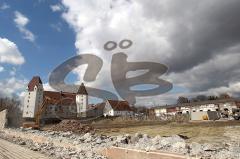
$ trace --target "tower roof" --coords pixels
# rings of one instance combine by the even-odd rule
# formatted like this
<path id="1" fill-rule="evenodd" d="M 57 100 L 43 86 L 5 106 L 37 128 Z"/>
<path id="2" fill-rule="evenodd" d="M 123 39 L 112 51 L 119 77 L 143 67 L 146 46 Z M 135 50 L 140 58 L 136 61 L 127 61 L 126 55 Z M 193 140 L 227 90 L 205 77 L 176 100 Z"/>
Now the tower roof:
<path id="1" fill-rule="evenodd" d="M 28 89 L 29 91 L 33 91 L 35 86 L 39 86 L 37 85 L 42 84 L 41 78 L 38 76 L 34 76 L 31 81 L 30 81 L 28 85 Z"/>
<path id="2" fill-rule="evenodd" d="M 88 95 L 88 94 L 84 85 L 84 83 L 81 83 L 81 84 L 77 92 L 77 94 L 81 94 Z"/>

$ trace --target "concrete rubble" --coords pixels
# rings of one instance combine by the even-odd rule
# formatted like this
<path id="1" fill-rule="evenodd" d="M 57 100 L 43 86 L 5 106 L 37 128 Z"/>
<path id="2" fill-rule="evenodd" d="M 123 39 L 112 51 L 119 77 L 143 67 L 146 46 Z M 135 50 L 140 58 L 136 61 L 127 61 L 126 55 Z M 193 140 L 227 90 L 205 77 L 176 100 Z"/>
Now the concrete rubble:
<path id="1" fill-rule="evenodd" d="M 89 126 L 90 125 L 83 124 L 78 120 L 64 120 L 59 123 L 55 125 L 53 125 L 50 129 L 53 131 L 71 131 L 75 133 L 86 133 L 94 131 L 93 127 Z"/>
<path id="2" fill-rule="evenodd" d="M 76 134 L 72 132 L 52 131 L 42 131 L 20 128 L 22 129 L 7 129 L 7 131 L 1 131 L 0 138 L 2 138 L 18 144 L 29 148 L 34 151 L 38 151 L 53 157 L 59 158 L 66 158 L 77 159 L 81 158 L 94 159 L 102 159 L 107 158 L 97 153 L 100 149 L 107 148 L 113 146 L 142 150 L 147 151 L 154 151 L 159 150 L 169 152 L 173 152 L 183 154 L 190 158 L 194 157 L 199 158 L 232 159 L 240 158 L 240 146 L 239 142 L 229 141 L 229 143 L 222 143 L 221 145 L 190 143 L 186 142 L 186 137 L 180 135 L 176 135 L 167 137 L 156 136 L 154 137 L 150 137 L 146 134 L 135 133 L 135 135 L 124 134 L 126 135 L 113 136 L 99 135 L 93 132 L 89 132 L 84 134 Z M 47 138 L 47 142 L 41 143 L 25 138 L 14 136 L 9 135 L 9 131 L 17 133 L 15 134 L 23 133 L 23 135 L 28 136 L 32 134 L 39 137 L 43 137 Z M 69 146 L 64 146 L 56 143 L 63 143 Z"/>

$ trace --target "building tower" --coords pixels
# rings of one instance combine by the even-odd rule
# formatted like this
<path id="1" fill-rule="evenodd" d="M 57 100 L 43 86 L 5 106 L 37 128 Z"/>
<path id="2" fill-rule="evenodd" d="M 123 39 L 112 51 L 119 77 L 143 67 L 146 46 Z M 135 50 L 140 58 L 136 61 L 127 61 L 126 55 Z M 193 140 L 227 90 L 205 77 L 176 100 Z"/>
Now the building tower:
<path id="1" fill-rule="evenodd" d="M 76 97 L 77 113 L 77 117 L 87 117 L 87 113 L 88 101 L 88 94 L 85 87 L 83 83 L 82 83 L 79 88 L 77 92 Z"/>
<path id="2" fill-rule="evenodd" d="M 34 118 L 38 110 L 38 108 L 43 101 L 43 87 L 42 82 L 39 76 L 34 76 L 27 86 L 26 93 L 24 101 L 23 114 L 23 118 Z"/>

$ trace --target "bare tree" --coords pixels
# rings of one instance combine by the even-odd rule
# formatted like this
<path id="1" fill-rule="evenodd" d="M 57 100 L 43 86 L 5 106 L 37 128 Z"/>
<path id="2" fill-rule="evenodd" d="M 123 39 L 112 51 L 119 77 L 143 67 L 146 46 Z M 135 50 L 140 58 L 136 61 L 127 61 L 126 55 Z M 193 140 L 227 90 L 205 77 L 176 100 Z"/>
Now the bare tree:
<path id="1" fill-rule="evenodd" d="M 204 101 L 208 100 L 208 97 L 204 95 L 200 95 L 196 96 L 196 99 L 199 101 Z"/>
<path id="2" fill-rule="evenodd" d="M 219 99 L 228 99 L 232 97 L 228 94 L 226 93 L 221 94 L 219 95 Z"/>
<path id="3" fill-rule="evenodd" d="M 208 96 L 208 100 L 217 100 L 219 98 L 216 96 Z"/>
<path id="4" fill-rule="evenodd" d="M 178 98 L 177 102 L 178 104 L 189 103 L 189 99 L 185 97 L 181 96 L 179 97 Z"/>
<path id="5" fill-rule="evenodd" d="M 8 122 L 8 126 L 13 127 L 19 127 L 21 125 L 22 121 L 22 112 L 20 107 L 21 103 L 20 101 L 12 98 L 13 99 L 9 98 L 0 98 L 0 111 L 5 110 L 3 109 L 7 109 L 8 113 L 7 114 Z"/>

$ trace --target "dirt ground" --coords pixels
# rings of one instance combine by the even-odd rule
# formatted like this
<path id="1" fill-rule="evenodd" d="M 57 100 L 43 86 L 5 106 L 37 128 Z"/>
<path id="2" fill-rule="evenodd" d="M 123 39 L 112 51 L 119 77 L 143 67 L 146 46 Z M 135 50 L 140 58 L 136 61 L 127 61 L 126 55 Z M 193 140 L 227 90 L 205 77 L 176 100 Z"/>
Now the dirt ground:
<path id="1" fill-rule="evenodd" d="M 102 122 L 97 122 L 92 124 L 95 128 L 97 133 L 102 134 L 111 135 L 130 134 L 134 134 L 138 132 L 143 134 L 147 134 L 151 136 L 157 136 L 155 135 L 165 136 L 169 136 L 178 134 L 183 135 L 189 137 L 188 142 L 209 143 L 221 143 L 225 141 L 234 140 L 240 141 L 240 121 L 215 121 L 193 122 L 176 123 L 174 122 L 169 123 L 167 122 L 156 122 L 158 121 L 153 122 L 149 121 L 141 122 L 137 122 L 127 121 L 123 122 L 115 121 L 106 121 Z"/>
<path id="2" fill-rule="evenodd" d="M 145 120 L 147 121 L 125 120 L 115 118 L 111 119 L 104 119 L 106 118 L 88 123 L 84 123 L 93 127 L 98 134 L 111 135 L 116 135 L 133 134 L 138 133 L 147 134 L 150 136 L 154 136 L 158 135 L 163 136 L 179 135 L 183 135 L 188 137 L 187 142 L 210 143 L 222 144 L 223 142 L 231 140 L 237 141 L 240 145 L 240 121 L 212 121 L 190 122 L 175 122 L 157 121 Z M 47 130 L 52 126 L 47 126 L 43 129 Z"/>

